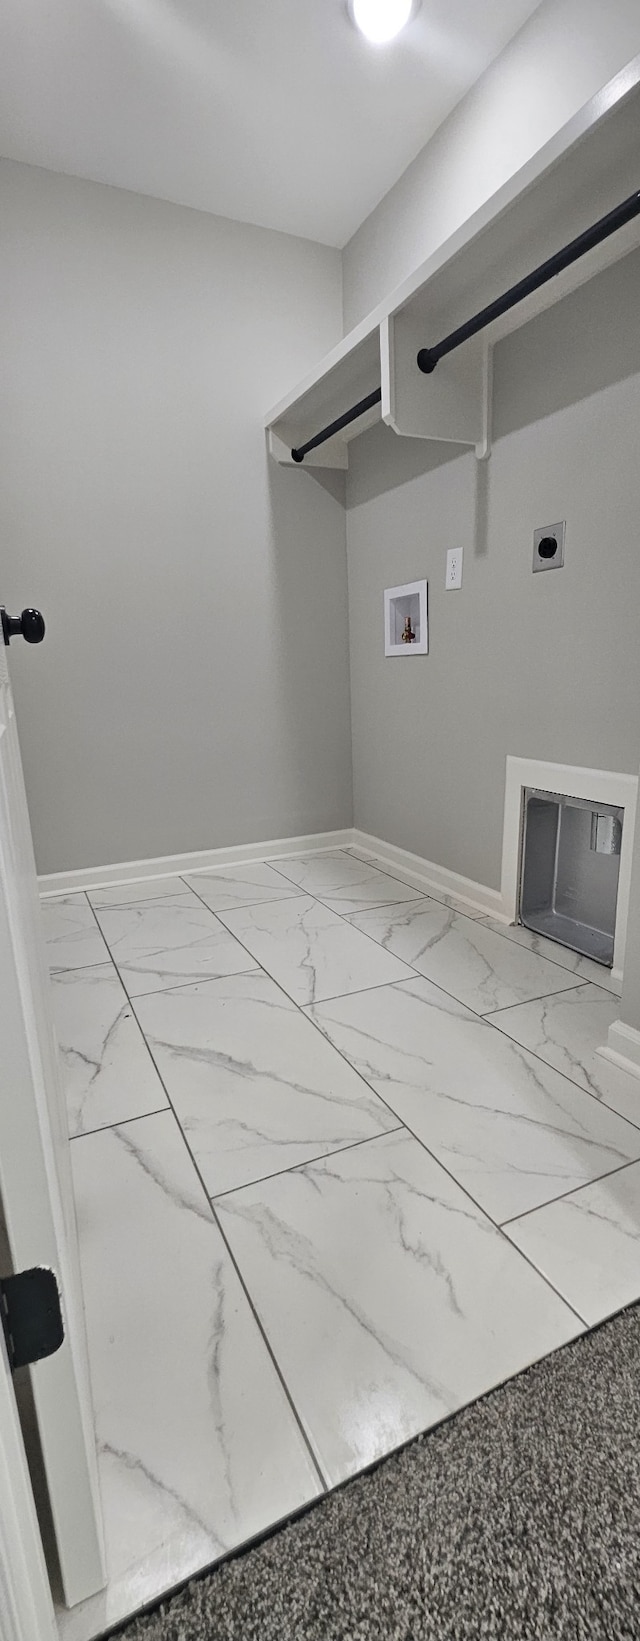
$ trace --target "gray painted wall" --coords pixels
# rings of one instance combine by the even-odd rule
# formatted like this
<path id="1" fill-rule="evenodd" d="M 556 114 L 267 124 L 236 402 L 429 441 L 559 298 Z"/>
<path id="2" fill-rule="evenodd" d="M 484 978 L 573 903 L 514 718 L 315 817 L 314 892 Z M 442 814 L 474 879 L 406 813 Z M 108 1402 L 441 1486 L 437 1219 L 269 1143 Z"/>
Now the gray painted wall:
<path id="1" fill-rule="evenodd" d="M 348 535 L 355 825 L 491 887 L 499 888 L 506 754 L 511 754 L 636 773 L 640 759 L 640 540 L 640 253 L 635 253 L 505 341 L 495 350 L 495 446 L 488 465 L 476 464 L 474 454 L 400 438 L 382 426 L 353 443 L 348 486 Z M 382 637 L 383 588 L 427 575 L 430 583 L 430 656 L 385 660 Z M 532 530 L 563 518 L 568 521 L 564 569 L 532 575 Z M 444 592 L 446 549 L 464 547 L 464 582 L 460 592 Z"/>
<path id="2" fill-rule="evenodd" d="M 0 495 L 0 600 L 15 610 L 35 602 L 47 615 L 48 636 L 40 650 L 13 643 L 11 664 L 39 869 L 44 872 L 304 833 L 351 823 L 351 792 L 345 518 L 339 491 L 268 462 L 261 424 L 265 412 L 341 335 L 341 265 L 337 251 L 95 184 L 5 162 L 0 168 L 2 302 L 0 332 L 2 481 Z"/>
<path id="3" fill-rule="evenodd" d="M 344 301 L 346 329 L 351 328 L 445 241 L 542 147 L 593 96 L 640 51 L 640 4 L 634 0 L 554 0 L 545 0 L 446 120 L 348 243 L 344 252 Z"/>

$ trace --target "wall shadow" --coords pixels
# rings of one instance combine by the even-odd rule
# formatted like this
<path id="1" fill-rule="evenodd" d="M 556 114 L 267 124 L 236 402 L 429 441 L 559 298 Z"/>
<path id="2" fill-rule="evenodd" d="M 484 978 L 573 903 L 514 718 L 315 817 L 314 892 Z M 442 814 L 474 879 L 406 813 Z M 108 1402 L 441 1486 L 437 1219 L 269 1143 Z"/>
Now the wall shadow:
<path id="1" fill-rule="evenodd" d="M 351 825 L 352 791 L 346 521 L 343 472 L 278 466 L 266 455 L 270 528 L 269 555 L 264 616 L 273 673 L 272 686 L 277 707 L 277 749 L 290 824 L 288 836 Z"/>
<path id="2" fill-rule="evenodd" d="M 640 250 L 634 251 L 497 345 L 494 350 L 493 436 L 495 440 L 550 415 L 640 372 L 640 323 L 630 326 L 627 315 L 636 311 L 640 320 Z"/>
<path id="3" fill-rule="evenodd" d="M 350 465 L 347 477 L 346 504 L 349 510 L 407 483 L 459 457 L 464 447 L 448 443 L 401 437 L 384 423 L 379 423 L 350 445 Z"/>

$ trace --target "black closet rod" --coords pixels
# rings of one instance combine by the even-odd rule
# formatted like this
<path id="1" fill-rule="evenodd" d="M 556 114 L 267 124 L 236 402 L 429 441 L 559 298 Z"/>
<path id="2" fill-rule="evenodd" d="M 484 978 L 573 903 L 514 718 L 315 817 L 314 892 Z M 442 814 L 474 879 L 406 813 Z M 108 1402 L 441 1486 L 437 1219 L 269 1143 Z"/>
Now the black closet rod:
<path id="1" fill-rule="evenodd" d="M 441 359 L 527 297 L 627 223 L 640 214 L 640 190 L 634 193 L 520 281 L 433 347 L 420 349 L 417 356 L 418 367 L 425 373 L 431 373 Z M 291 450 L 292 459 L 300 464 L 307 454 L 382 400 L 382 389 L 377 388 L 301 446 Z"/>
<path id="2" fill-rule="evenodd" d="M 431 373 L 441 359 L 545 284 L 640 213 L 640 191 L 637 191 L 543 263 L 433 347 L 420 349 L 417 356 L 418 367 L 425 373 Z"/>
<path id="3" fill-rule="evenodd" d="M 291 450 L 292 459 L 297 463 L 302 462 L 306 454 L 324 442 L 376 404 L 380 402 L 382 397 L 382 390 L 379 386 L 355 405 L 323 429 L 300 447 Z"/>

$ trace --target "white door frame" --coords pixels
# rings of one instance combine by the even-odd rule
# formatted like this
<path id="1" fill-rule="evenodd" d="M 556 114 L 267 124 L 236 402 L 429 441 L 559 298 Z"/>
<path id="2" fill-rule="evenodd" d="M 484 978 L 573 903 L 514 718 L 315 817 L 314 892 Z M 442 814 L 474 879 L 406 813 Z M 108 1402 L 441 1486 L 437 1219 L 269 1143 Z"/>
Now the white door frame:
<path id="1" fill-rule="evenodd" d="M 64 1341 L 55 1353 L 33 1364 L 29 1371 L 65 1601 L 72 1607 L 106 1585 L 101 1510 L 65 1102 L 51 1014 L 50 992 L 31 835 L 5 645 L 0 644 L 0 1197 L 13 1272 L 42 1266 L 56 1273 L 64 1321 Z"/>
<path id="2" fill-rule="evenodd" d="M 58 1641 L 58 1634 L 18 1415 L 4 1339 L 0 1328 L 0 1633 L 3 1641 Z"/>

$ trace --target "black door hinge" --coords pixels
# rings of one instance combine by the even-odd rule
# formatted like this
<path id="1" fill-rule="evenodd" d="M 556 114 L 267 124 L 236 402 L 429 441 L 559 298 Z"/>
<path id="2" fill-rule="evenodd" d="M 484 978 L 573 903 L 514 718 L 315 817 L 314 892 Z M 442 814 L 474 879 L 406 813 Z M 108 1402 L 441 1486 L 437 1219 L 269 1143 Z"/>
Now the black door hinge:
<path id="1" fill-rule="evenodd" d="M 64 1327 L 58 1287 L 55 1275 L 49 1268 L 33 1268 L 0 1280 L 0 1315 L 5 1337 L 11 1370 L 33 1363 L 54 1353 L 60 1348 L 64 1338 Z"/>

